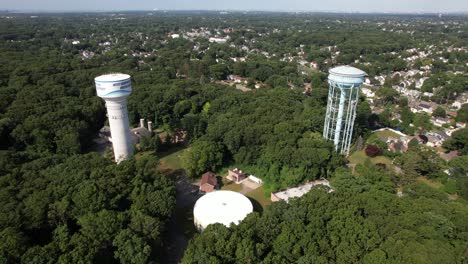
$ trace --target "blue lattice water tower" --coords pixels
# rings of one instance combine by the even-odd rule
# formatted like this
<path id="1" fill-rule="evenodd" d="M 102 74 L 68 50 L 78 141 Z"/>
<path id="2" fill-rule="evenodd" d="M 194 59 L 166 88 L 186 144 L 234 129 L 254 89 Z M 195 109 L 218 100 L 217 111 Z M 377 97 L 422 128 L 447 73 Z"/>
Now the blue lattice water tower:
<path id="1" fill-rule="evenodd" d="M 350 66 L 339 66 L 329 70 L 328 83 L 329 81 L 329 91 L 326 116 L 325 121 L 323 134 L 324 138 L 333 141 L 335 146 L 336 151 L 349 156 L 349 151 L 352 139 L 353 128 L 356 115 L 356 111 L 361 87 L 367 74 L 363 71 Z"/>

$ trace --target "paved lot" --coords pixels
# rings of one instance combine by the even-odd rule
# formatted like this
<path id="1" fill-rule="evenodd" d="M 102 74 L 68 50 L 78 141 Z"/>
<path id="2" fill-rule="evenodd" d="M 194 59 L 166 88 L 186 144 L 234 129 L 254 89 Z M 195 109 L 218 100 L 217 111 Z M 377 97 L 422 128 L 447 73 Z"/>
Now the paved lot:
<path id="1" fill-rule="evenodd" d="M 240 192 L 242 194 L 246 194 L 260 187 L 261 185 L 248 179 L 245 180 L 239 184 L 240 186 L 240 190 L 237 192 Z M 229 184 L 237 184 L 233 182 L 231 178 L 225 177 L 225 178 L 229 180 Z"/>
<path id="2" fill-rule="evenodd" d="M 242 182 L 242 185 L 246 188 L 250 188 L 248 189 L 254 190 L 260 187 L 261 185 L 257 183 L 250 180 L 245 180 L 247 181 Z"/>

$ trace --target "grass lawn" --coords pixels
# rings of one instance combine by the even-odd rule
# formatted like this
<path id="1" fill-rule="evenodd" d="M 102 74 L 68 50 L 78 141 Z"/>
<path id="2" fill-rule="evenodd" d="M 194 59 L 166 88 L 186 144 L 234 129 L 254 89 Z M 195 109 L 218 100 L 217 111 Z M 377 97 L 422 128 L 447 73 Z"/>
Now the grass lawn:
<path id="1" fill-rule="evenodd" d="M 260 187 L 252 191 L 245 193 L 245 197 L 246 195 L 251 201 L 254 207 L 254 211 L 262 212 L 265 208 L 271 204 L 271 201 L 269 195 L 268 197 L 264 195 L 264 190 L 263 186 L 260 186 Z M 240 192 L 243 190 L 243 186 L 240 184 L 236 184 L 232 181 L 229 180 L 225 177 L 223 177 L 221 190 L 227 190 L 236 192 Z"/>
<path id="2" fill-rule="evenodd" d="M 436 189 L 439 189 L 443 187 L 444 185 L 442 183 L 434 181 L 431 180 L 426 178 L 426 177 L 421 176 L 417 178 L 417 180 L 426 184 Z"/>
<path id="3" fill-rule="evenodd" d="M 264 190 L 263 186 L 260 187 L 250 192 L 246 193 L 246 196 L 255 201 L 262 207 L 262 211 L 268 206 L 272 203 L 270 199 L 270 197 L 266 197 L 264 194 Z M 255 202 L 253 202 L 254 206 L 255 209 Z M 260 208 L 257 208 L 257 212 L 259 209 Z"/>
<path id="4" fill-rule="evenodd" d="M 141 158 L 149 155 L 153 155 L 155 153 L 152 151 L 142 151 L 144 152 L 139 152 L 135 154 L 135 159 L 137 159 L 137 160 Z"/>
<path id="5" fill-rule="evenodd" d="M 188 148 L 181 148 L 174 152 L 165 154 L 166 153 L 161 153 L 162 158 L 160 160 L 161 166 L 167 169 L 175 170 L 182 169 L 182 157 L 184 153 Z M 155 154 L 159 156 L 159 153 Z"/>
<path id="6" fill-rule="evenodd" d="M 162 152 L 145 151 L 136 153 L 135 156 L 136 160 L 146 156 L 152 155 L 160 157 L 160 163 L 162 168 L 166 170 L 177 170 L 182 169 L 182 156 L 187 149 L 190 149 L 188 148 L 178 147 L 174 147 L 168 151 Z"/>
<path id="7" fill-rule="evenodd" d="M 392 162 L 388 157 L 382 156 L 376 156 L 378 157 L 371 158 L 371 161 L 375 164 L 381 163 L 386 165 L 387 167 L 391 167 L 393 166 Z"/>
<path id="8" fill-rule="evenodd" d="M 384 131 L 381 131 L 373 133 L 374 134 L 379 137 L 389 137 L 400 138 L 401 136 L 391 131 L 387 130 L 382 130 Z"/>
<path id="9" fill-rule="evenodd" d="M 237 184 L 232 181 L 227 180 L 224 176 L 223 178 L 223 187 L 222 185 L 221 190 L 227 190 L 236 192 L 240 192 L 242 189 L 243 188 L 241 184 Z"/>
<path id="10" fill-rule="evenodd" d="M 443 183 L 436 180 L 429 179 L 425 177 L 421 176 L 417 178 L 417 181 L 421 182 L 435 189 L 445 192 L 451 200 L 457 200 L 458 198 L 457 189 L 455 181 L 449 179 L 447 182 Z"/>
<path id="11" fill-rule="evenodd" d="M 394 165 L 392 165 L 392 161 L 387 157 L 383 156 L 379 156 L 372 158 L 368 157 L 365 153 L 364 151 L 357 151 L 348 157 L 349 162 L 355 164 L 362 164 L 367 160 L 365 159 L 370 159 L 370 161 L 374 164 L 380 163 L 384 164 L 388 167 L 390 168 Z"/>

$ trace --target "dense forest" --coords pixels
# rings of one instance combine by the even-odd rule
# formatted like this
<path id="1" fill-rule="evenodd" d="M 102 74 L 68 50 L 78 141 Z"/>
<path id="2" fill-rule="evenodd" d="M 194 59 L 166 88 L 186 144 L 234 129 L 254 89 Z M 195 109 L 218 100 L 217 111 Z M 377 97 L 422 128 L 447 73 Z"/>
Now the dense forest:
<path id="1" fill-rule="evenodd" d="M 225 162 L 231 160 L 235 163 L 251 167 L 250 172 L 264 178 L 268 189 L 274 190 L 297 184 L 308 180 L 327 177 L 331 172 L 344 164 L 342 157 L 334 152 L 333 144 L 324 141 L 320 132 L 323 128 L 325 102 L 320 98 L 306 98 L 300 93 L 292 93 L 286 90 L 273 90 L 263 92 L 220 98 L 209 102 L 209 107 L 205 107 L 207 124 L 206 133 L 194 142 L 186 156 L 186 167 L 189 175 L 200 175 L 208 168 L 214 170 Z M 205 114 L 202 112 L 202 117 L 187 116 L 181 121 L 186 122 L 203 118 Z"/>
<path id="2" fill-rule="evenodd" d="M 459 151 L 463 155 L 451 161 L 452 174 L 457 180 L 460 198 L 455 201 L 448 200 L 446 195 L 414 181 L 417 176 L 436 177 L 447 165 L 417 147 L 397 160 L 405 173 L 394 175 L 369 164 L 357 169 L 357 178 L 344 169 L 346 159 L 333 151 L 333 145 L 321 137 L 327 94 L 326 73 L 329 67 L 340 64 L 351 64 L 367 71 L 370 76 L 407 69 L 405 49 L 445 42 L 457 48 L 466 44 L 466 31 L 459 33 L 466 23 L 466 18 L 453 16 L 441 20 L 459 26 L 447 27 L 435 23 L 432 17 L 334 15 L 239 14 L 157 13 L 14 15 L 0 17 L 0 242 L 0 263 L 158 263 L 164 253 L 166 226 L 177 202 L 173 179 L 160 172 L 158 143 L 149 147 L 156 155 L 135 158 L 115 165 L 109 157 L 98 155 L 93 140 L 107 121 L 104 101 L 96 97 L 93 79 L 98 75 L 111 72 L 123 72 L 132 75 L 133 91 L 128 103 L 130 122 L 135 126 L 141 117 L 152 120 L 157 128 L 171 134 L 177 129 L 186 130 L 188 147 L 183 164 L 188 175 L 196 180 L 203 172 L 237 164 L 263 179 L 268 192 L 319 178 L 330 178 L 335 189 L 330 195 L 319 189 L 289 204 L 276 203 L 261 213 L 254 213 L 242 224 L 230 229 L 217 225 L 211 226 L 191 242 L 184 259 L 185 263 L 312 263 L 346 263 L 353 262 L 382 263 L 458 263 L 466 261 L 468 180 L 466 129 L 454 134 L 444 147 Z M 435 92 L 437 101 L 452 101 L 456 94 L 466 90 L 464 77 L 456 76 L 446 71 L 466 71 L 466 53 L 456 51 L 440 54 L 450 63 L 433 66 L 439 77 L 432 77 L 423 89 Z M 368 102 L 360 98 L 354 136 L 367 138 L 371 129 L 392 124 L 388 117 L 390 113 L 372 114 Z M 172 38 L 171 33 L 195 31 L 225 37 L 225 28 L 235 28 L 226 44 L 212 43 L 206 37 Z M 250 91 L 244 92 L 224 83 L 231 73 L 245 78 Z M 307 71 L 294 60 L 283 60 L 299 54 L 318 63 L 320 70 Z M 397 103 L 387 84 L 380 92 L 383 98 L 382 104 Z M 417 117 L 408 114 L 403 120 L 406 130 Z M 403 186 L 405 197 L 396 197 L 395 190 Z M 307 95 L 302 92 L 307 83 L 313 91 Z M 381 23 L 396 30 L 384 32 Z M 247 57 L 247 61 L 233 61 L 238 57 Z M 466 120 L 467 114 L 459 114 L 459 120 Z M 404 28 L 414 33 L 396 32 Z"/>
<path id="3" fill-rule="evenodd" d="M 108 262 L 115 258 L 122 263 L 136 262 L 143 263 L 158 257 L 162 242 L 162 234 L 166 221 L 170 217 L 175 201 L 175 190 L 172 182 L 163 175 L 156 171 L 157 159 L 135 160 L 125 161 L 117 166 L 93 153 L 65 158 L 54 156 L 38 159 L 25 164 L 11 173 L 0 178 L 0 207 L 2 211 L 0 215 L 1 233 L 0 260 L 4 263 L 73 263 Z"/>

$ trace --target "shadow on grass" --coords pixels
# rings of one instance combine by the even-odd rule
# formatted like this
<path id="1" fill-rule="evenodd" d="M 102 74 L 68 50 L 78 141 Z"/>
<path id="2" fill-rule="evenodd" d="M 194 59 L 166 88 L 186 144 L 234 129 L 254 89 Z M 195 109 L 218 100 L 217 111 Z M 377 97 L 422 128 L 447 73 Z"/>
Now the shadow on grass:
<path id="1" fill-rule="evenodd" d="M 181 144 L 179 144 L 169 147 L 169 149 L 159 152 L 156 153 L 157 156 L 161 159 L 174 153 L 182 150 L 187 148 L 187 147 Z"/>
<path id="2" fill-rule="evenodd" d="M 182 232 L 186 237 L 189 240 L 198 232 L 194 224 L 193 209 L 193 205 L 190 206 L 182 208 L 177 208 L 175 212 L 176 216 L 176 220 L 178 225 L 181 229 Z"/>
<path id="3" fill-rule="evenodd" d="M 264 209 L 263 208 L 261 204 L 256 200 L 252 198 L 247 196 L 247 197 L 251 202 L 253 206 L 253 210 L 256 212 L 262 213 Z"/>
<path id="4" fill-rule="evenodd" d="M 165 174 L 169 177 L 177 180 L 179 177 L 180 176 L 184 175 L 185 171 L 184 169 L 175 169 L 177 170 L 169 169 L 165 169 L 160 171 Z"/>
<path id="5" fill-rule="evenodd" d="M 216 176 L 218 186 L 218 190 L 219 190 L 225 185 L 223 181 L 223 177 L 219 176 Z"/>

